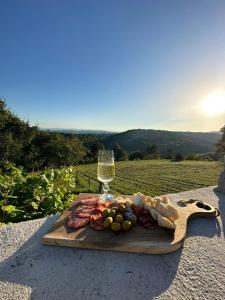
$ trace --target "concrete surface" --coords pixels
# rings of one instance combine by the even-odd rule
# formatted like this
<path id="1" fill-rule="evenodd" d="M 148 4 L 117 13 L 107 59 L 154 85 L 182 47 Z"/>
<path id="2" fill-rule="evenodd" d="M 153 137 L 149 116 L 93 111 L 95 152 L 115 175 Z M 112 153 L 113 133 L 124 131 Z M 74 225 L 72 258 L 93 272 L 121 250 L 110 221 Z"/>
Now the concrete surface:
<path id="1" fill-rule="evenodd" d="M 225 241 L 224 237 L 225 227 L 225 195 L 214 192 L 212 187 L 171 195 L 170 199 L 175 200 L 189 198 L 197 198 L 220 208 L 222 214 L 218 221 L 213 218 L 194 219 L 190 221 L 187 238 L 183 248 L 176 252 L 162 255 L 134 254 L 88 250 L 48 246 L 41 245 L 40 238 L 51 227 L 57 216 L 11 225 L 0 229 L 0 300 L 27 299 L 89 299 L 177 299 L 218 299 L 225 299 Z"/>

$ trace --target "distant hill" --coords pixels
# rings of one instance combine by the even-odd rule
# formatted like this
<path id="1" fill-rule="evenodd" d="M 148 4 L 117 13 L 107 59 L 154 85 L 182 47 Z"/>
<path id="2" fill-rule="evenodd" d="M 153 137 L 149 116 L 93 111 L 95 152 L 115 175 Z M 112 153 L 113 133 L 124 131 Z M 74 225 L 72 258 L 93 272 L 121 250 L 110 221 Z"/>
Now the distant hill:
<path id="1" fill-rule="evenodd" d="M 161 154 L 165 154 L 168 149 L 171 149 L 175 152 L 179 152 L 184 155 L 194 153 L 202 153 L 211 152 L 215 151 L 215 145 L 220 137 L 220 132 L 177 132 L 160 130 L 144 129 L 135 129 L 134 130 L 130 130 L 121 133 L 110 135 L 103 140 L 104 145 L 107 147 L 112 147 L 113 144 L 117 143 L 125 150 L 129 152 L 132 151 L 144 151 L 146 147 L 152 144 L 157 144 L 160 148 Z"/>
<path id="2" fill-rule="evenodd" d="M 98 135 L 107 134 L 114 134 L 118 132 L 107 131 L 105 130 L 101 130 L 83 129 L 73 129 L 55 128 L 41 128 L 41 130 L 45 131 L 54 132 L 70 134 L 88 134 Z"/>

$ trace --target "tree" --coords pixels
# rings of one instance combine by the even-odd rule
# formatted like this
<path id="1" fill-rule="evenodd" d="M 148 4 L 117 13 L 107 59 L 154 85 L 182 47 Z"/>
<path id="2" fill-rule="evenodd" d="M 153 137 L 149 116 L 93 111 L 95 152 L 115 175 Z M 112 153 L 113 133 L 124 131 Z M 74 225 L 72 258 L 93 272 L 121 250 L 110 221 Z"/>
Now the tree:
<path id="1" fill-rule="evenodd" d="M 142 160 L 143 159 L 143 155 L 140 151 L 137 151 L 130 153 L 129 158 L 129 160 Z"/>
<path id="2" fill-rule="evenodd" d="M 97 159 L 98 151 L 104 149 L 104 145 L 103 144 L 99 142 L 94 142 L 96 143 L 92 143 L 90 146 L 90 151 L 95 160 Z"/>
<path id="3" fill-rule="evenodd" d="M 168 149 L 166 152 L 166 159 L 172 159 L 173 157 L 173 153 L 172 149 Z"/>
<path id="4" fill-rule="evenodd" d="M 28 170 L 38 170 L 47 167 L 55 167 L 72 165 L 81 162 L 86 154 L 86 150 L 82 142 L 77 137 L 72 135 L 68 136 L 58 133 L 45 132 L 40 130 L 35 126 L 30 126 L 29 123 L 24 121 L 19 118 L 8 109 L 4 101 L 0 99 L 0 168 L 7 161 L 23 166 Z"/>
<path id="5" fill-rule="evenodd" d="M 158 145 L 154 144 L 151 145 L 146 148 L 147 158 L 152 159 L 159 159 L 160 157 L 160 153 Z"/>
<path id="6" fill-rule="evenodd" d="M 40 166 L 41 168 L 48 167 L 59 167 L 63 165 L 66 166 L 73 165 L 81 161 L 85 157 L 86 152 L 84 147 L 78 138 L 74 137 L 66 137 L 59 133 L 39 132 L 33 141 L 32 145 L 34 145 L 36 150 L 39 155 L 38 159 L 41 165 Z"/>
<path id="7" fill-rule="evenodd" d="M 122 149 L 118 143 L 114 143 L 112 146 L 112 150 L 114 151 L 114 157 L 116 161 L 122 161 L 127 159 L 127 153 Z"/>
<path id="8" fill-rule="evenodd" d="M 182 154 L 178 152 L 175 154 L 174 160 L 173 158 L 173 161 L 178 162 L 183 160 L 184 158 Z"/>
<path id="9" fill-rule="evenodd" d="M 5 161 L 10 161 L 20 165 L 23 154 L 24 147 L 30 143 L 32 139 L 35 134 L 37 128 L 29 126 L 29 123 L 19 119 L 19 118 L 8 109 L 4 101 L 0 98 L 0 158 L 0 166 L 4 164 Z"/>
<path id="10" fill-rule="evenodd" d="M 222 129 L 221 127 L 220 133 L 221 131 L 222 135 L 219 141 L 216 146 L 217 146 L 217 151 L 220 155 L 221 154 L 225 155 L 225 125 Z"/>

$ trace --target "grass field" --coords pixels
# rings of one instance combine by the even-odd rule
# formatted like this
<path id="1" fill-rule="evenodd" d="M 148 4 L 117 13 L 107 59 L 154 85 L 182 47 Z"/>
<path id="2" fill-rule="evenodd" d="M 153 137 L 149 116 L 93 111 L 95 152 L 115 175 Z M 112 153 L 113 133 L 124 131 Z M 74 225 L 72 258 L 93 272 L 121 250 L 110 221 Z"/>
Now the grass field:
<path id="1" fill-rule="evenodd" d="M 152 195 L 152 196 L 195 189 L 217 184 L 218 177 L 223 168 L 223 164 L 219 162 L 197 161 L 191 161 L 173 162 L 166 160 L 144 160 L 140 161 L 125 161 L 116 163 L 116 178 L 109 184 L 114 193 L 132 194 L 139 191 L 145 194 Z M 99 185 L 96 178 L 96 174 L 97 164 L 91 164 L 89 165 L 81 165 L 74 168 L 77 170 L 88 176 L 92 179 L 90 189 L 91 192 L 97 192 Z M 78 177 L 77 191 L 88 191 L 88 179 L 80 175 Z"/>

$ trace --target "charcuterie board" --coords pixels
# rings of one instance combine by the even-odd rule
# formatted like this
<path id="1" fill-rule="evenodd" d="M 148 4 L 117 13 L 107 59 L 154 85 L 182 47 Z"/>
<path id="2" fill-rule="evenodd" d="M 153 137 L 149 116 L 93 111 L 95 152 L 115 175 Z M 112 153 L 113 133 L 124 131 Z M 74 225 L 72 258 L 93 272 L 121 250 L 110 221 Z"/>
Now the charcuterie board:
<path id="1" fill-rule="evenodd" d="M 176 225 L 175 231 L 167 230 L 158 226 L 156 229 L 146 229 L 139 225 L 137 225 L 128 232 L 116 234 L 107 230 L 96 231 L 88 225 L 75 231 L 66 227 L 66 220 L 68 216 L 79 204 L 80 200 L 92 196 L 98 196 L 100 195 L 88 194 L 80 194 L 67 210 L 66 209 L 47 234 L 43 236 L 42 240 L 44 244 L 49 245 L 73 247 L 94 249 L 129 252 L 143 253 L 160 254 L 167 253 L 175 251 L 181 247 L 185 238 L 189 219 L 193 217 L 216 217 L 219 213 L 218 209 L 208 205 L 204 205 L 201 201 L 191 200 L 184 202 L 177 202 L 181 205 L 178 208 L 179 214 L 179 218 L 175 221 Z"/>

